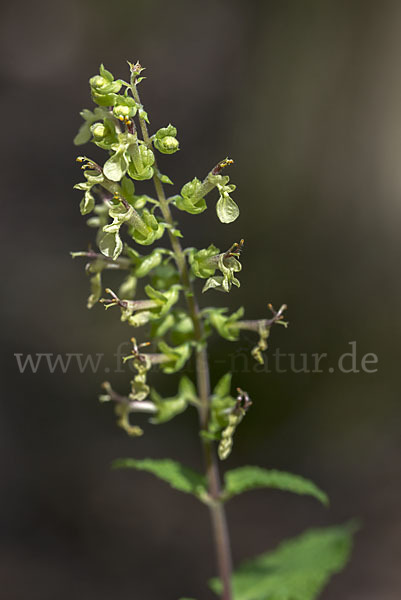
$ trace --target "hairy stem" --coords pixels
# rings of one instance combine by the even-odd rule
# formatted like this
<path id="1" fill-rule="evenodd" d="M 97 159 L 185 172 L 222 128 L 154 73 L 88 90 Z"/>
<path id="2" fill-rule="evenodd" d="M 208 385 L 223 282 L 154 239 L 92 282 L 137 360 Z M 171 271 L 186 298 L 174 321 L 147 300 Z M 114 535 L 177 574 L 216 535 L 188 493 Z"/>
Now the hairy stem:
<path id="1" fill-rule="evenodd" d="M 212 443 L 208 440 L 202 439 L 203 450 L 207 480 L 210 495 L 214 501 L 210 506 L 211 517 L 219 574 L 223 587 L 222 600 L 232 600 L 231 583 L 232 564 L 230 540 L 224 507 L 220 500 L 220 480 L 217 460 Z M 190 316 L 193 323 L 195 338 L 197 342 L 196 357 L 197 387 L 200 400 L 199 413 L 201 430 L 207 430 L 209 418 L 210 386 L 209 368 L 206 343 L 203 337 L 203 326 L 193 288 L 189 275 L 186 259 L 180 241 L 169 229 L 168 234 L 180 275 L 181 282 L 184 288 Z M 155 161 L 155 172 L 153 180 L 157 196 L 164 219 L 169 225 L 173 225 L 173 220 L 163 187 L 158 175 L 158 168 Z M 153 148 L 144 118 L 139 118 L 143 139 L 148 147 Z M 133 77 L 131 87 L 133 96 L 136 102 L 141 105 L 140 98 L 135 83 L 135 77 Z"/>

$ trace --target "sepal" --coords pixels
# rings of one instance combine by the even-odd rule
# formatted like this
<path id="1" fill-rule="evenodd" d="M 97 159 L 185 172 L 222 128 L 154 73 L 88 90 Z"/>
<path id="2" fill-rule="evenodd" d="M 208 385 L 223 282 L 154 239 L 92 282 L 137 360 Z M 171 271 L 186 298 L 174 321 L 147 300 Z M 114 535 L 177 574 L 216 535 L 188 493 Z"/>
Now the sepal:
<path id="1" fill-rule="evenodd" d="M 190 357 L 192 352 L 192 345 L 188 342 L 182 344 L 178 346 L 173 347 L 169 346 L 166 342 L 160 341 L 158 345 L 160 352 L 164 354 L 167 358 L 166 362 L 161 365 L 161 369 L 167 374 L 174 373 L 181 370 Z"/>
<path id="2" fill-rule="evenodd" d="M 193 180 L 185 184 L 182 188 L 179 196 L 175 196 L 173 201 L 175 205 L 179 210 L 187 212 L 191 214 L 199 214 L 207 209 L 206 201 L 202 196 L 203 187 L 201 181 L 195 177 Z"/>
<path id="3" fill-rule="evenodd" d="M 150 419 L 151 423 L 156 424 L 165 423 L 184 411 L 187 407 L 189 403 L 195 404 L 199 402 L 197 398 L 195 386 L 189 378 L 183 375 L 180 380 L 177 394 L 176 396 L 163 399 L 158 392 L 154 389 L 151 390 L 151 397 L 156 407 L 157 411 L 156 415 Z"/>
<path id="4" fill-rule="evenodd" d="M 227 308 L 209 308 L 204 310 L 203 312 L 206 316 L 207 321 L 216 329 L 220 336 L 230 341 L 237 341 L 239 337 L 239 332 L 238 327 L 235 326 L 238 321 L 244 316 L 244 308 L 240 307 L 238 310 L 230 315 L 226 316 Z"/>
<path id="5" fill-rule="evenodd" d="M 154 155 L 151 149 L 144 144 L 136 144 L 138 145 L 131 144 L 129 150 L 131 158 L 128 169 L 128 174 L 135 180 L 143 180 L 152 179 L 154 172 L 153 165 L 155 161 Z"/>

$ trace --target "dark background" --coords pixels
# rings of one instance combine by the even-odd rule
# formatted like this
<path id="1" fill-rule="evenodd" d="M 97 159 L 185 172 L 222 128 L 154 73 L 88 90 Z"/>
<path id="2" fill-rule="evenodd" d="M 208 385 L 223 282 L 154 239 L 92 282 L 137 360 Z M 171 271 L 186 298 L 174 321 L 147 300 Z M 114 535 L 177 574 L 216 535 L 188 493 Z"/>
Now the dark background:
<path id="1" fill-rule="evenodd" d="M 105 364 L 114 365 L 113 352 L 134 333 L 120 323 L 116 312 L 85 308 L 88 285 L 82 262 L 70 260 L 69 250 L 85 249 L 94 236 L 77 210 L 80 196 L 71 186 L 81 178 L 72 141 L 80 123 L 79 110 L 91 106 L 87 81 L 102 61 L 118 77 L 128 78 L 126 60 L 140 60 L 147 69 L 141 92 L 154 130 L 170 121 L 178 127 L 182 151 L 160 162 L 179 187 L 195 175 L 201 177 L 219 160 L 229 154 L 237 161 L 230 170 L 242 216 L 230 227 L 218 223 L 213 207 L 197 218 L 179 213 L 186 244 L 201 247 L 213 242 L 223 249 L 242 236 L 246 239 L 240 288 L 226 297 L 210 291 L 203 303 L 246 307 L 249 318 L 267 315 L 266 302 L 289 304 L 290 329 L 275 328 L 269 352 L 327 353 L 335 360 L 355 340 L 359 357 L 371 351 L 379 357 L 377 373 L 235 373 L 235 384 L 247 389 L 255 402 L 237 437 L 228 467 L 251 463 L 295 471 L 316 481 L 331 496 L 331 509 L 322 509 L 314 500 L 265 490 L 237 498 L 228 508 L 236 563 L 312 526 L 340 523 L 356 515 L 364 521 L 350 565 L 321 595 L 326 600 L 394 600 L 401 596 L 400 555 L 401 523 L 399 371 L 400 296 L 399 247 L 401 172 L 401 5 L 397 2 L 302 1 L 230 2 L 95 1 L 25 2 L 15 0 L 5 7 L 1 18 L 2 252 L 2 312 L 3 366 L 0 447 L 0 564 L 1 596 L 6 600 L 41 599 L 176 599 L 182 595 L 211 599 L 204 582 L 215 571 L 207 511 L 193 499 L 177 493 L 144 473 L 109 471 L 110 461 L 119 456 L 178 458 L 198 469 L 201 465 L 195 415 L 190 412 L 161 427 L 146 425 L 144 438 L 131 441 L 117 426 L 110 406 L 97 404 L 97 396 L 104 373 L 80 375 L 77 368 L 51 374 L 43 367 L 35 374 L 19 374 L 13 353 L 106 353 Z M 216 341 L 211 350 L 214 382 L 224 370 L 221 357 L 228 359 L 235 345 Z M 128 374 L 107 376 L 122 393 L 128 388 Z M 174 390 L 176 382 L 160 378 L 154 383 L 166 394 Z M 244 337 L 239 350 L 251 348 L 252 340 Z"/>

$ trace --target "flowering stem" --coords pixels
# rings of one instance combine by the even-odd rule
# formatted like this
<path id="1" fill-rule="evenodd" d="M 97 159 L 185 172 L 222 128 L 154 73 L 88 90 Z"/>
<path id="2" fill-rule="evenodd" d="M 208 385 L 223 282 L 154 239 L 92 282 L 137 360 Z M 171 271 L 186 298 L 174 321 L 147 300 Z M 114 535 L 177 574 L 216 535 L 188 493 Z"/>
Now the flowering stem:
<path id="1" fill-rule="evenodd" d="M 207 347 L 203 334 L 203 327 L 199 310 L 190 278 L 184 252 L 178 239 L 169 228 L 168 233 L 181 281 L 184 288 L 190 316 L 193 323 L 195 339 L 197 343 L 196 356 L 197 387 L 200 400 L 199 410 L 200 426 L 202 430 L 207 430 L 210 411 L 210 383 Z M 223 587 L 221 600 L 232 600 L 231 583 L 232 565 L 230 540 L 224 507 L 220 500 L 220 479 L 216 455 L 211 441 L 202 439 L 203 450 L 209 493 L 214 501 L 210 505 L 211 517 L 219 574 Z M 159 178 L 157 164 L 155 163 L 155 172 L 153 180 L 161 211 L 165 220 L 169 225 L 173 226 L 173 220 L 162 183 Z M 139 121 L 144 141 L 151 150 L 152 145 L 145 120 L 139 116 Z M 140 98 L 135 83 L 135 73 L 133 73 L 131 84 L 132 94 L 137 104 L 141 106 Z"/>
<path id="2" fill-rule="evenodd" d="M 94 252 L 92 249 L 87 251 L 71 252 L 72 258 L 79 257 L 83 257 L 94 260 L 99 259 L 103 260 L 107 264 L 106 268 L 125 269 L 129 269 L 131 265 L 131 262 L 128 258 L 122 257 L 115 259 L 108 257 L 100 253 Z"/>
<path id="3" fill-rule="evenodd" d="M 273 313 L 273 317 L 269 319 L 247 320 L 242 320 L 232 324 L 233 328 L 249 330 L 258 332 L 262 328 L 267 329 L 271 327 L 274 323 L 280 323 L 285 326 L 289 324 L 283 321 L 283 312 L 287 309 L 287 305 L 283 304 L 277 312 L 270 303 L 268 306 L 272 313 Z"/>

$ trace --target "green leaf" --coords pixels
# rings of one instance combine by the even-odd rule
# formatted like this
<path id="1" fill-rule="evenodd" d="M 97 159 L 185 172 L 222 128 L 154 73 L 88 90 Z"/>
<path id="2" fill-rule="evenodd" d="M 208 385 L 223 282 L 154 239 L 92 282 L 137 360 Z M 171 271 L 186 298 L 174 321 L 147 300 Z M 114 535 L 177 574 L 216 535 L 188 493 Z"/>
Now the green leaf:
<path id="1" fill-rule="evenodd" d="M 119 459 L 113 462 L 113 468 L 131 468 L 146 471 L 152 474 L 170 484 L 173 488 L 182 492 L 193 494 L 199 498 L 205 496 L 207 492 L 206 481 L 204 476 L 197 472 L 177 462 L 170 459 L 144 459 L 140 460 L 127 458 L 128 459 Z"/>
<path id="2" fill-rule="evenodd" d="M 268 470 L 255 466 L 245 466 L 225 472 L 225 488 L 223 492 L 224 500 L 228 500 L 234 496 L 250 490 L 264 488 L 272 488 L 291 492 L 302 495 L 309 495 L 314 497 L 327 506 L 329 502 L 327 495 L 321 490 L 311 481 L 300 476 L 286 472 L 275 470 Z"/>
<path id="3" fill-rule="evenodd" d="M 232 579 L 234 600 L 315 600 L 319 595 L 332 575 L 341 571 L 349 559 L 352 547 L 352 537 L 357 528 L 354 522 L 340 526 L 310 530 L 295 538 L 283 542 L 274 551 L 263 554 L 243 564 L 234 574 Z M 216 594 L 221 594 L 222 588 L 220 580 L 215 579 L 210 582 L 210 586 Z"/>

